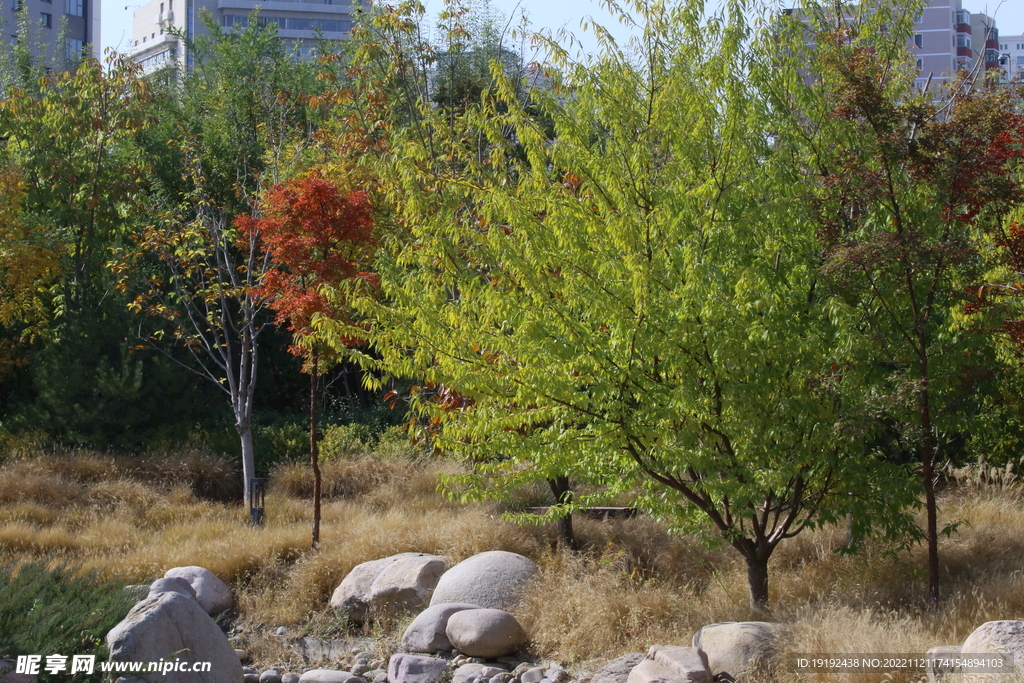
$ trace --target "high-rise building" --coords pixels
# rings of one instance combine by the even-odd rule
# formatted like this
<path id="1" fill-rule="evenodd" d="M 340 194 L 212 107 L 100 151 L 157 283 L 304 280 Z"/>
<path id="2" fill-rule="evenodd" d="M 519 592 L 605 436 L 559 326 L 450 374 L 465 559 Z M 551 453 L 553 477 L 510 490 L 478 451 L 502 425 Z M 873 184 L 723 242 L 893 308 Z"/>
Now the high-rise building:
<path id="1" fill-rule="evenodd" d="M 1000 37 L 1000 65 L 1003 81 L 1015 80 L 1024 83 L 1024 35 L 1009 35 Z"/>
<path id="2" fill-rule="evenodd" d="M 301 52 L 305 53 L 314 47 L 318 31 L 325 39 L 342 39 L 353 26 L 352 14 L 359 6 L 358 0 L 276 0 L 264 3 L 255 3 L 251 0 L 152 0 L 134 11 L 132 37 L 128 52 L 148 73 L 177 65 L 189 65 L 190 59 L 183 43 L 170 29 L 190 40 L 209 32 L 201 17 L 201 12 L 208 11 L 217 24 L 226 28 L 247 26 L 252 9 L 260 8 L 259 22 L 277 25 L 279 38 L 293 44 L 297 43 Z"/>
<path id="3" fill-rule="evenodd" d="M 918 71 L 917 86 L 922 87 L 930 81 L 932 90 L 938 89 L 952 81 L 958 72 L 979 73 L 991 72 L 999 68 L 999 45 L 998 30 L 995 20 L 982 13 L 973 13 L 963 8 L 961 0 L 932 0 L 916 19 L 910 49 L 915 58 Z"/>
<path id="4" fill-rule="evenodd" d="M 17 43 L 20 12 L 24 8 L 31 23 L 30 40 L 34 52 L 44 52 L 36 56 L 74 61 L 84 56 L 101 57 L 100 32 L 100 0 L 0 0 L 0 27 L 2 31 L 2 41 L 9 45 Z M 56 54 L 59 49 L 66 54 Z"/>

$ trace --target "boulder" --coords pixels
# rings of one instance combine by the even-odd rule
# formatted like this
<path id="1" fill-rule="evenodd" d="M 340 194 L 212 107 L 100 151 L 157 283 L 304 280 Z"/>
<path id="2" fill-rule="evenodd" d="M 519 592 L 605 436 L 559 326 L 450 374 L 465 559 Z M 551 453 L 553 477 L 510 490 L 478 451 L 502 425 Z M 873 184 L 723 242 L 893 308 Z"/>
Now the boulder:
<path id="1" fill-rule="evenodd" d="M 626 683 L 630 673 L 634 667 L 646 658 L 645 653 L 631 653 L 622 656 L 610 661 L 594 674 L 589 683 Z"/>
<path id="2" fill-rule="evenodd" d="M 736 680 L 746 673 L 749 668 L 758 662 L 766 662 L 774 656 L 776 640 L 782 632 L 783 625 L 769 622 L 725 622 L 705 626 L 696 632 L 692 640 L 692 646 L 700 649 L 707 654 L 709 669 L 714 677 L 724 673 L 732 680 Z"/>
<path id="3" fill-rule="evenodd" d="M 513 608 L 519 600 L 528 581 L 537 571 L 537 564 L 522 555 L 504 551 L 489 551 L 472 556 L 448 570 L 439 580 L 430 601 L 431 606 L 444 603 L 467 603 L 480 605 L 480 607 L 507 610 Z"/>
<path id="4" fill-rule="evenodd" d="M 627 679 L 627 683 L 711 683 L 712 676 L 708 666 L 707 656 L 702 650 L 693 647 L 667 646 L 651 646 L 646 658 L 633 668 Z"/>
<path id="5" fill-rule="evenodd" d="M 1013 673 L 1000 673 L 964 670 L 963 680 L 974 683 L 1017 680 L 1024 671 L 1024 621 L 1005 620 L 987 622 L 979 627 L 967 637 L 961 648 L 961 654 L 968 658 L 972 655 L 1001 653 L 1012 655 L 1013 663 Z"/>
<path id="6" fill-rule="evenodd" d="M 937 683 L 942 677 L 959 671 L 959 668 L 944 665 L 940 660 L 944 657 L 959 655 L 961 651 L 960 646 L 938 646 L 929 649 L 926 653 L 927 662 L 926 665 L 926 674 L 929 683 Z"/>
<path id="7" fill-rule="evenodd" d="M 160 578 L 153 582 L 148 588 L 147 595 L 152 595 L 165 592 L 176 592 L 196 600 L 197 598 L 195 590 L 187 580 L 178 577 L 172 578 Z"/>
<path id="8" fill-rule="evenodd" d="M 206 672 L 174 671 L 147 673 L 139 678 L 154 683 L 240 683 L 243 679 L 242 667 L 227 637 L 194 599 L 176 592 L 165 592 L 151 595 L 136 604 L 125 618 L 106 635 L 110 661 L 155 661 L 210 662 L 210 670 Z"/>
<path id="9" fill-rule="evenodd" d="M 303 673 L 299 678 L 299 683 L 348 683 L 350 682 L 355 683 L 360 678 L 346 671 L 340 671 L 328 669 L 315 669 Z"/>
<path id="10" fill-rule="evenodd" d="M 442 659 L 417 655 L 400 653 L 392 656 L 389 661 L 387 676 L 388 683 L 438 683 L 448 670 L 448 662 Z"/>
<path id="11" fill-rule="evenodd" d="M 393 614 L 404 611 L 421 610 L 429 605 L 434 589 L 447 567 L 448 562 L 447 558 L 430 554 L 411 553 L 390 558 L 372 584 L 368 595 L 369 604 L 375 612 Z"/>
<path id="12" fill-rule="evenodd" d="M 466 603 L 441 603 L 430 606 L 416 617 L 406 630 L 402 639 L 402 648 L 408 652 L 417 652 L 434 653 L 440 650 L 451 651 L 453 647 L 446 634 L 447 623 L 451 615 L 457 612 L 472 609 L 480 609 L 480 606 Z"/>
<path id="13" fill-rule="evenodd" d="M 199 605 L 210 615 L 216 615 L 231 609 L 234 604 L 233 596 L 228 586 L 211 572 L 204 568 L 196 566 L 174 567 L 165 573 L 165 578 L 183 578 L 193 587 Z"/>
<path id="14" fill-rule="evenodd" d="M 462 653 L 469 656 L 491 659 L 512 654 L 527 644 L 527 636 L 521 626 L 511 613 L 497 609 L 470 609 L 456 612 L 449 617 L 446 629 L 446 635 L 453 646 Z"/>
<path id="15" fill-rule="evenodd" d="M 365 623 L 371 607 L 379 607 L 374 602 L 374 595 L 379 602 L 400 602 L 404 600 L 420 600 L 421 604 L 407 606 L 407 608 L 426 607 L 445 564 L 444 558 L 420 553 L 401 553 L 389 557 L 362 563 L 353 568 L 335 590 L 330 601 L 332 607 L 347 614 L 349 620 L 357 624 Z M 376 580 L 387 571 L 379 585 Z M 431 578 L 434 573 L 438 575 Z"/>

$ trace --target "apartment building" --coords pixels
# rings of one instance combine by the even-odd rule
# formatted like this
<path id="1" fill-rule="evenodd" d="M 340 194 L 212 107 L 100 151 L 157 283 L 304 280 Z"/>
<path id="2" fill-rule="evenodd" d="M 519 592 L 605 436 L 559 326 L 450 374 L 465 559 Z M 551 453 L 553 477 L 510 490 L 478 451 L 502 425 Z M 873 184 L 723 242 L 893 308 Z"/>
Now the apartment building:
<path id="1" fill-rule="evenodd" d="M 963 7 L 960 0 L 932 0 L 916 19 L 910 49 L 915 59 L 918 72 L 917 85 L 922 88 L 930 81 L 932 90 L 940 89 L 954 79 L 958 72 L 981 73 L 998 72 L 1000 67 L 999 36 L 995 20 L 982 13 L 973 13 Z"/>
<path id="2" fill-rule="evenodd" d="M 259 8 L 259 22 L 276 25 L 279 38 L 298 45 L 301 52 L 305 53 L 314 48 L 318 31 L 325 39 L 343 39 L 353 25 L 352 15 L 359 7 L 359 0 L 273 0 L 266 2 L 256 2 L 252 0 L 152 0 L 134 11 L 132 37 L 128 52 L 136 62 L 140 63 L 146 73 L 191 63 L 183 42 L 170 29 L 190 40 L 209 32 L 200 15 L 204 11 L 208 11 L 216 23 L 227 29 L 247 26 L 252 10 Z"/>
<path id="3" fill-rule="evenodd" d="M 1024 83 L 1024 35 L 1009 35 L 1000 38 L 1000 65 L 1003 81 L 1008 82 L 1014 80 Z"/>
<path id="4" fill-rule="evenodd" d="M 101 57 L 100 34 L 100 0 L 0 0 L 0 28 L 2 32 L 1 40 L 9 45 L 17 44 L 20 9 L 24 8 L 31 23 L 30 43 L 35 51 L 44 53 L 36 56 L 76 61 L 84 56 Z M 65 54 L 56 54 L 61 49 Z"/>

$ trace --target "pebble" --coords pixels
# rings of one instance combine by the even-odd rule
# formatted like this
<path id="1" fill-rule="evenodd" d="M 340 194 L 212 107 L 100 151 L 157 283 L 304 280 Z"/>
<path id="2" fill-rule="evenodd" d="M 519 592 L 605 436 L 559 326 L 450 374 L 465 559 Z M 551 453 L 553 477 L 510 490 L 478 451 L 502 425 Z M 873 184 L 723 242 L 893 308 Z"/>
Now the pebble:
<path id="1" fill-rule="evenodd" d="M 242 668 L 243 674 L 257 674 L 256 670 L 252 667 L 247 666 Z"/>
<path id="2" fill-rule="evenodd" d="M 287 632 L 287 628 L 283 626 L 281 626 L 276 629 L 276 634 L 280 636 L 285 635 Z"/>
<path id="3" fill-rule="evenodd" d="M 260 683 L 260 679 L 258 674 L 254 673 L 245 673 L 243 677 L 244 683 Z"/>
<path id="4" fill-rule="evenodd" d="M 373 683 L 387 683 L 388 679 L 386 670 L 385 672 L 376 674 L 373 678 Z"/>
<path id="5" fill-rule="evenodd" d="M 540 667 L 533 667 L 522 672 L 519 676 L 520 683 L 539 683 L 545 677 L 544 670 Z"/>
<path id="6" fill-rule="evenodd" d="M 505 669 L 492 666 L 485 666 L 479 673 L 480 677 L 489 679 L 497 676 L 503 673 L 508 673 Z"/>
<path id="7" fill-rule="evenodd" d="M 299 683 L 300 675 L 293 673 L 284 673 L 281 678 L 282 683 Z"/>
<path id="8" fill-rule="evenodd" d="M 268 669 L 259 675 L 259 683 L 282 683 L 281 673 L 276 669 Z"/>
<path id="9" fill-rule="evenodd" d="M 234 651 L 240 662 L 241 661 L 246 661 L 248 657 L 247 651 L 243 649 L 234 648 Z"/>
<path id="10" fill-rule="evenodd" d="M 369 664 L 364 661 L 357 661 L 357 664 L 350 669 L 351 673 L 357 676 L 361 676 L 370 670 Z"/>

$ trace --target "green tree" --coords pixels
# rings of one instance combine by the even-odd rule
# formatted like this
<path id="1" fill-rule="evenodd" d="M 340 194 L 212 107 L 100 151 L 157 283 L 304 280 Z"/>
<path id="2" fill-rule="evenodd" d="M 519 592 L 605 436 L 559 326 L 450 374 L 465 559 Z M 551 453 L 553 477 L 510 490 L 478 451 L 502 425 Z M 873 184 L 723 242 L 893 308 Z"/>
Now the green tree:
<path id="1" fill-rule="evenodd" d="M 875 525 L 894 536 L 909 531 L 908 505 L 914 503 L 903 470 L 863 451 L 845 397 L 856 390 L 842 312 L 819 294 L 817 230 L 802 201 L 806 170 L 794 137 L 802 133 L 775 109 L 769 90 L 801 78 L 795 61 L 785 61 L 770 30 L 748 25 L 740 2 L 705 20 L 700 1 L 678 5 L 635 3 L 643 34 L 630 58 L 608 41 L 595 64 L 563 66 L 565 86 L 533 94 L 546 119 L 554 123 L 554 139 L 515 95 L 517 84 L 496 74 L 499 86 L 454 118 L 425 111 L 430 136 L 397 133 L 379 174 L 403 236 L 385 243 L 377 259 L 382 299 L 361 301 L 379 362 L 367 355 L 365 362 L 395 375 L 453 388 L 470 400 L 454 411 L 424 399 L 416 404 L 442 424 L 435 441 L 441 449 L 470 459 L 477 474 L 510 481 L 568 476 L 608 484 L 612 492 L 640 488 L 642 504 L 687 530 L 730 545 L 746 560 L 752 607 L 768 604 L 768 560 L 780 541 L 854 511 L 860 533 Z"/>
<path id="2" fill-rule="evenodd" d="M 865 408 L 894 433 L 899 448 L 913 454 L 925 501 L 930 604 L 939 600 L 938 528 L 936 495 L 937 465 L 951 455 L 952 442 L 966 430 L 964 419 L 975 414 L 973 367 L 985 358 L 981 335 L 965 330 L 959 320 L 966 288 L 979 282 L 982 264 L 978 248 L 986 230 L 992 230 L 1022 199 L 1019 178 L 1013 173 L 1022 158 L 1020 120 L 1015 111 L 1019 97 L 1011 90 L 983 88 L 966 76 L 943 92 L 916 93 L 905 42 L 918 6 L 880 6 L 859 16 L 837 17 L 830 7 L 810 11 L 806 26 L 793 27 L 791 50 L 802 54 L 815 78 L 783 95 L 798 127 L 803 127 L 803 146 L 818 187 L 808 197 L 815 205 L 823 249 L 822 290 L 857 318 L 861 352 L 873 385 Z"/>

